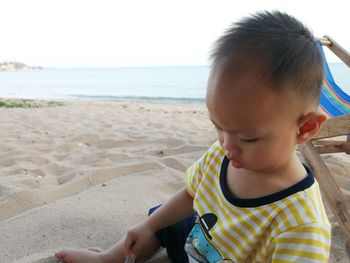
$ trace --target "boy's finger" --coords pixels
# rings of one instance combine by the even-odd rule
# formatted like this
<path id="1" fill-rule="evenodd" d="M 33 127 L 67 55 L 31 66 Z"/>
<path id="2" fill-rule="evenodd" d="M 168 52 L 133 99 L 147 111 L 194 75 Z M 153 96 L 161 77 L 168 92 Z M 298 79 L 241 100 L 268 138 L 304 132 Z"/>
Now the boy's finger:
<path id="1" fill-rule="evenodd" d="M 60 260 L 64 259 L 65 255 L 64 251 L 59 251 L 54 254 L 57 259 L 62 259 Z"/>
<path id="2" fill-rule="evenodd" d="M 124 255 L 127 256 L 133 254 L 132 251 L 133 247 L 135 244 L 135 240 L 132 239 L 134 238 L 126 237 L 125 241 L 124 242 L 124 250 L 126 254 Z"/>
<path id="3" fill-rule="evenodd" d="M 134 263 L 136 258 L 135 256 L 127 256 L 125 262 L 126 263 Z"/>

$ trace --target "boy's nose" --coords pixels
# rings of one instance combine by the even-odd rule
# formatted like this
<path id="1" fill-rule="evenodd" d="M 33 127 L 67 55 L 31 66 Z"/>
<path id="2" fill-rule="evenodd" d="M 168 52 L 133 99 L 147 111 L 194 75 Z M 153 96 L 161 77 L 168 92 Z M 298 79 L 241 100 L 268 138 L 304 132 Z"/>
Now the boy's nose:
<path id="1" fill-rule="evenodd" d="M 232 160 L 236 160 L 238 155 L 239 155 L 240 152 L 236 149 L 233 149 L 229 150 L 225 149 L 225 155 L 226 155 L 228 159 Z"/>
<path id="2" fill-rule="evenodd" d="M 238 144 L 234 138 L 231 138 L 227 136 L 224 136 L 223 144 L 222 145 L 226 153 L 228 158 L 232 158 L 241 152 L 241 150 Z"/>

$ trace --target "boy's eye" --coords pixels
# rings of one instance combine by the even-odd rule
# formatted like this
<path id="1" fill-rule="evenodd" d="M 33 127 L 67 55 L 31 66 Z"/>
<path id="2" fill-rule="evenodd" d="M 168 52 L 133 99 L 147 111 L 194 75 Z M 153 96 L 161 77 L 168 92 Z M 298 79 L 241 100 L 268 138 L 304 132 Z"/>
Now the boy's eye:
<path id="1" fill-rule="evenodd" d="M 255 143 L 259 141 L 261 139 L 257 138 L 253 138 L 255 139 L 240 139 L 242 142 L 247 143 Z"/>

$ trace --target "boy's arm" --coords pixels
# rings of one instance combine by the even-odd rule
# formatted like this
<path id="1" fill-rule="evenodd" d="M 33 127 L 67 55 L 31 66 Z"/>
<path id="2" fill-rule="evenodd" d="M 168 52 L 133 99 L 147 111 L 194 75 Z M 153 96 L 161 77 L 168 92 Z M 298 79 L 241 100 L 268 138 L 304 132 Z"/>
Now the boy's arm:
<path id="1" fill-rule="evenodd" d="M 184 219 L 194 213 L 193 206 L 193 198 L 189 194 L 185 188 L 184 188 L 179 191 L 171 198 L 160 207 L 153 213 L 148 217 L 145 223 L 155 232 L 163 228 L 176 223 Z"/>

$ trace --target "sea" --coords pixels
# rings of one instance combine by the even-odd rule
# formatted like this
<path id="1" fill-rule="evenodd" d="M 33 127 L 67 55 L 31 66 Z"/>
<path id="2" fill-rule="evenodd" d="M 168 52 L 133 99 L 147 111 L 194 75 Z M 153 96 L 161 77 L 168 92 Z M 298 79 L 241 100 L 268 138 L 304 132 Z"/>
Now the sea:
<path id="1" fill-rule="evenodd" d="M 183 66 L 179 67 L 155 67 L 121 68 L 84 68 L 54 69 L 54 68 L 23 72 L 0 72 L 0 97 L 7 98 L 40 99 L 49 100 L 121 101 L 144 101 L 164 103 L 195 104 L 204 104 L 207 81 L 210 69 L 210 66 Z M 339 86 L 350 95 L 350 69 L 341 63 L 329 63 L 330 67 L 335 79 Z"/>

